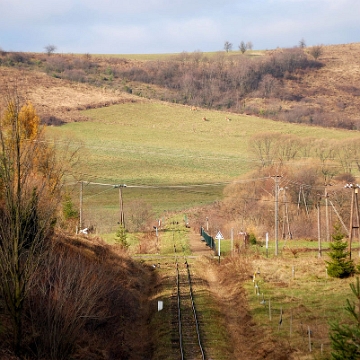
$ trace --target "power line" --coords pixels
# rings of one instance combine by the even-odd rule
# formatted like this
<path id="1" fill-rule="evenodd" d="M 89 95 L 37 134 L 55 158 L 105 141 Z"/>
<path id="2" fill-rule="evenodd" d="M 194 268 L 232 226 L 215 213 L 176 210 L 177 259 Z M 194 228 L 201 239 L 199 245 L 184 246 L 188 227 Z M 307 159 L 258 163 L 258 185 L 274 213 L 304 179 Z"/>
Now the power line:
<path id="1" fill-rule="evenodd" d="M 206 183 L 199 184 L 177 185 L 146 185 L 142 184 L 136 185 L 128 185 L 125 187 L 129 188 L 150 189 L 183 189 L 196 188 L 207 187 L 222 186 L 232 184 L 245 183 L 249 183 L 257 181 L 269 179 L 269 177 L 258 178 L 241 180 L 226 181 L 222 182 Z M 93 185 L 102 186 L 117 187 L 118 183 L 113 184 L 111 183 L 93 182 L 93 181 L 82 180 L 80 181 L 67 183 L 66 186 L 76 185 L 78 183 L 82 182 L 86 185 Z"/>

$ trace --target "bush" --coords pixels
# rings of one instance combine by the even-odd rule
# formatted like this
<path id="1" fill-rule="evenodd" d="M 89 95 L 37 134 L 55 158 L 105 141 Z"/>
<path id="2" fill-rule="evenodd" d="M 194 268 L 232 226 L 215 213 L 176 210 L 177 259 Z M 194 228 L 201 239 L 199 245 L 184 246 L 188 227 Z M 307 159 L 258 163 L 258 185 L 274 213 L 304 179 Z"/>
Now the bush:
<path id="1" fill-rule="evenodd" d="M 129 247 L 129 243 L 128 245 L 127 240 L 126 230 L 124 226 L 122 225 L 120 225 L 116 233 L 115 238 L 115 242 L 121 246 L 121 247 L 125 249 Z"/>
<path id="2" fill-rule="evenodd" d="M 112 359 L 121 359 L 140 358 L 135 356 L 131 357 L 129 352 L 136 350 L 129 347 L 137 327 L 131 328 L 135 321 L 142 316 L 143 309 L 139 301 L 144 282 L 140 277 L 145 275 L 144 271 L 125 258 L 118 258 L 109 248 L 97 242 L 84 242 L 75 238 L 62 239 L 58 238 L 52 241 L 47 254 L 34 277 L 26 307 L 27 321 L 30 327 L 27 331 L 27 344 L 34 354 L 33 358 L 54 360 L 77 359 L 104 359 L 106 354 L 113 353 Z M 128 288 L 126 282 L 132 276 L 134 288 Z M 138 280 L 133 277 L 133 273 L 140 274 Z"/>
<path id="3" fill-rule="evenodd" d="M 255 245 L 257 244 L 257 240 L 255 234 L 253 233 L 249 233 L 249 242 L 251 245 Z"/>
<path id="4" fill-rule="evenodd" d="M 74 208 L 74 205 L 70 196 L 71 195 L 66 194 L 64 197 L 63 204 L 63 214 L 65 219 L 67 220 L 73 218 L 77 218 L 79 217 L 79 213 L 77 209 Z"/>
<path id="5" fill-rule="evenodd" d="M 347 299 L 347 303 L 345 310 L 351 317 L 353 321 L 353 324 L 347 325 L 345 324 L 341 325 L 337 322 L 330 325 L 331 327 L 331 331 L 330 335 L 333 351 L 332 356 L 334 360 L 353 359 L 358 359 L 360 356 L 360 312 L 356 310 L 356 305 L 359 310 L 360 298 L 360 287 L 359 278 L 356 279 L 356 284 L 350 284 L 351 289 L 357 300 L 358 304 L 352 303 Z"/>
<path id="6" fill-rule="evenodd" d="M 69 80 L 74 81 L 81 82 L 85 82 L 86 80 L 86 74 L 83 70 L 79 69 L 69 69 L 71 70 L 66 70 L 62 73 L 62 77 Z"/>
<path id="7" fill-rule="evenodd" d="M 321 45 L 316 45 L 318 46 L 314 46 L 310 49 L 310 53 L 314 58 L 316 61 L 323 53 L 323 49 Z"/>
<path id="8" fill-rule="evenodd" d="M 353 261 L 350 259 L 348 259 L 349 253 L 345 250 L 347 246 L 347 243 L 342 241 L 344 235 L 341 231 L 340 226 L 338 224 L 334 226 L 335 230 L 332 236 L 334 242 L 330 243 L 331 250 L 329 254 L 332 261 L 326 262 L 328 264 L 327 267 L 328 275 L 332 277 L 339 278 L 345 278 L 350 276 L 355 273 L 355 267 Z"/>

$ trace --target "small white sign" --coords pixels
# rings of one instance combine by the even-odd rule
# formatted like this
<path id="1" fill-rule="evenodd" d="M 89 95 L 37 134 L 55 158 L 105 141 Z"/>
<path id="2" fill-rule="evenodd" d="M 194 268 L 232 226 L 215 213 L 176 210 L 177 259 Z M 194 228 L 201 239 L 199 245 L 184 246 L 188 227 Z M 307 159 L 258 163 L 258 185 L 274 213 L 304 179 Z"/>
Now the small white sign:
<path id="1" fill-rule="evenodd" d="M 217 236 L 216 234 L 215 239 L 219 240 L 223 240 L 224 238 L 220 231 L 218 231 Z"/>
<path id="2" fill-rule="evenodd" d="M 268 249 L 269 243 L 269 236 L 267 232 L 266 234 L 266 249 Z"/>
<path id="3" fill-rule="evenodd" d="M 158 312 L 162 310 L 163 310 L 163 301 L 158 301 Z"/>

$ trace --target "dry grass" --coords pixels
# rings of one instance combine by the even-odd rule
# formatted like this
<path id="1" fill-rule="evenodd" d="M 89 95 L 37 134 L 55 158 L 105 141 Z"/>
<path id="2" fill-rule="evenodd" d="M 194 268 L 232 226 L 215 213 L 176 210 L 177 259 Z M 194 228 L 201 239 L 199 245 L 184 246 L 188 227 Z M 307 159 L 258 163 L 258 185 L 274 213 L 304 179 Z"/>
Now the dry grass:
<path id="1" fill-rule="evenodd" d="M 28 358 L 49 359 L 67 359 L 71 358 L 82 359 L 116 359 L 125 358 L 138 359 L 151 358 L 151 342 L 147 323 L 151 304 L 148 300 L 152 285 L 155 281 L 155 274 L 149 267 L 135 262 L 122 250 L 114 246 L 108 246 L 98 238 L 67 237 L 59 234 L 52 242 L 51 247 L 38 270 L 25 303 L 24 340 L 23 344 L 24 354 L 28 354 Z M 3 353 L 11 348 L 8 346 L 11 329 L 6 329 L 9 331 L 0 333 Z M 1 313 L 0 321 L 5 320 Z M 141 342 L 137 341 L 139 337 L 143 338 Z"/>
<path id="2" fill-rule="evenodd" d="M 86 117 L 79 112 L 85 109 L 104 107 L 115 104 L 131 101 L 138 101 L 137 98 L 128 94 L 104 88 L 100 89 L 92 86 L 54 78 L 49 76 L 44 73 L 27 70 L 20 70 L 13 68 L 0 67 L 0 93 L 2 97 L 6 94 L 7 90 L 16 87 L 19 95 L 32 102 L 35 106 L 37 112 L 43 120 L 51 117 L 58 118 L 65 122 L 80 121 L 86 121 Z"/>

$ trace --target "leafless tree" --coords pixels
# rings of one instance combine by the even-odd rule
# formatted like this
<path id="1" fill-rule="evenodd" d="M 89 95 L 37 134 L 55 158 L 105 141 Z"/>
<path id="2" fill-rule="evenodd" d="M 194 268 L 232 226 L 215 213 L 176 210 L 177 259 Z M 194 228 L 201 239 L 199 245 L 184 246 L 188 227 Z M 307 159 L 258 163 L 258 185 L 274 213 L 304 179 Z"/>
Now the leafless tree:
<path id="1" fill-rule="evenodd" d="M 50 44 L 44 47 L 48 56 L 52 55 L 56 50 L 58 48 L 54 45 Z"/>
<path id="2" fill-rule="evenodd" d="M 277 147 L 276 149 L 277 138 L 278 134 L 274 133 L 260 133 L 253 136 L 249 141 L 249 145 L 250 151 L 252 151 L 256 157 L 261 163 L 262 167 L 264 167 L 272 164 L 276 155 Z"/>
<path id="3" fill-rule="evenodd" d="M 247 51 L 248 50 L 252 50 L 253 48 L 253 43 L 250 41 L 249 40 L 246 44 Z"/>
<path id="4" fill-rule="evenodd" d="M 306 48 L 306 43 L 304 38 L 302 38 L 299 42 L 299 47 L 303 49 Z"/>
<path id="5" fill-rule="evenodd" d="M 240 41 L 242 42 L 239 44 L 239 49 L 243 55 L 246 51 L 247 49 L 247 46 L 244 41 Z"/>
<path id="6" fill-rule="evenodd" d="M 232 43 L 228 42 L 230 41 L 225 41 L 224 45 L 224 49 L 227 53 L 228 52 L 232 50 L 232 45 L 233 47 Z"/>

